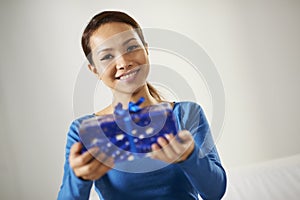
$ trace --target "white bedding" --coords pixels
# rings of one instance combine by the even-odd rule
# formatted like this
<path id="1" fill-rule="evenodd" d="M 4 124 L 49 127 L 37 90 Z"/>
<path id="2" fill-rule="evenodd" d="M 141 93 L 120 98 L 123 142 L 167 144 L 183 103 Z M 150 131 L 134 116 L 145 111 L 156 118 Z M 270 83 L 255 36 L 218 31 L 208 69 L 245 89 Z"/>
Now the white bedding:
<path id="1" fill-rule="evenodd" d="M 227 190 L 223 199 L 230 200 L 299 200 L 300 198 L 300 154 L 288 157 L 274 160 L 246 167 L 235 169 L 227 170 L 228 182 Z"/>

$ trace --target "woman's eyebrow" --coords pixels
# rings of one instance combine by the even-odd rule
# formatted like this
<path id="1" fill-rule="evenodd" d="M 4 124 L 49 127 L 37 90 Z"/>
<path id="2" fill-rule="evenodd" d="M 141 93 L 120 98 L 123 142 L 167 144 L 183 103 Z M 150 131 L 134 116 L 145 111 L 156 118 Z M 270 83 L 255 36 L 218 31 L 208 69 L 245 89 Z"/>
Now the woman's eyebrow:
<path id="1" fill-rule="evenodd" d="M 123 43 L 123 47 L 124 46 L 130 42 L 132 40 L 138 40 L 135 38 L 131 38 L 127 40 Z"/>
<path id="2" fill-rule="evenodd" d="M 97 55 L 104 51 L 111 51 L 114 49 L 112 48 L 107 48 L 101 49 L 101 48 L 97 50 L 96 53 Z M 128 44 L 129 42 L 133 40 L 138 40 L 135 38 L 131 38 L 127 39 L 125 42 L 124 41 L 122 45 L 124 46 Z"/>
<path id="3" fill-rule="evenodd" d="M 104 51 L 112 51 L 114 49 L 110 48 L 107 48 L 103 49 L 99 49 L 96 51 L 97 55 Z"/>

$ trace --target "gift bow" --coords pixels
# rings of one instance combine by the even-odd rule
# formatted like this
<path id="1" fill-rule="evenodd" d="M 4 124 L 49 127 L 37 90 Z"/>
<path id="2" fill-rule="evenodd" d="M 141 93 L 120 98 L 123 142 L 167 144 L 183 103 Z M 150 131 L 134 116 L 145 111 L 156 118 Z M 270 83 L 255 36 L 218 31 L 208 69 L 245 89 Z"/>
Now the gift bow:
<path id="1" fill-rule="evenodd" d="M 130 133 L 132 129 L 132 126 L 134 126 L 133 122 L 131 121 L 130 112 L 137 112 L 141 110 L 142 109 L 138 106 L 143 103 L 145 99 L 142 96 L 136 103 L 132 102 L 129 102 L 128 107 L 128 111 L 127 109 L 123 109 L 121 103 L 118 103 L 116 107 L 115 106 L 114 114 L 118 116 L 116 119 L 117 124 L 122 124 L 122 122 L 121 121 L 124 120 L 125 132 L 126 133 L 129 135 L 127 136 L 130 144 L 130 148 L 131 152 L 137 152 L 133 138 L 133 137 Z M 122 120 L 118 122 L 119 118 L 120 116 Z"/>
<path id="2" fill-rule="evenodd" d="M 128 105 L 128 108 L 129 112 L 137 112 L 141 110 L 142 109 L 138 106 L 141 104 L 146 100 L 144 99 L 146 98 L 142 97 L 136 102 L 135 103 L 130 101 Z M 120 103 L 118 103 L 116 107 L 115 106 L 114 114 L 121 116 L 126 114 L 126 110 L 122 108 L 122 104 Z"/>

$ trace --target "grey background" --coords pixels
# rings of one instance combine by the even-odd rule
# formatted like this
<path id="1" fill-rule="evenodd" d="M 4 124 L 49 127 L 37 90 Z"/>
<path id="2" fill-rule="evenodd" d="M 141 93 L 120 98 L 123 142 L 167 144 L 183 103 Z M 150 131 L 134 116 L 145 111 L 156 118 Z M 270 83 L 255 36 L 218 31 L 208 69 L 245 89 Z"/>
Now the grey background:
<path id="1" fill-rule="evenodd" d="M 300 1 L 295 0 L 267 1 L 233 1 L 201 1 L 197 0 L 183 1 L 140 1 L 136 0 L 120 1 L 73 0 L 61 1 L 32 1 L 2 0 L 0 6 L 1 35 L 0 84 L 0 129 L 1 133 L 0 148 L 0 199 L 55 199 L 62 179 L 66 134 L 73 117 L 72 99 L 74 86 L 78 72 L 85 60 L 80 46 L 80 38 L 84 27 L 93 15 L 104 9 L 124 10 L 133 16 L 143 27 L 166 28 L 186 35 L 202 46 L 215 64 L 224 84 L 226 99 L 226 117 L 221 137 L 217 141 L 218 149 L 225 167 L 227 169 L 300 153 L 299 142 L 299 108 L 300 97 L 299 93 L 300 51 Z M 204 102 L 200 102 L 209 116 L 211 107 L 208 98 L 204 96 Z"/>

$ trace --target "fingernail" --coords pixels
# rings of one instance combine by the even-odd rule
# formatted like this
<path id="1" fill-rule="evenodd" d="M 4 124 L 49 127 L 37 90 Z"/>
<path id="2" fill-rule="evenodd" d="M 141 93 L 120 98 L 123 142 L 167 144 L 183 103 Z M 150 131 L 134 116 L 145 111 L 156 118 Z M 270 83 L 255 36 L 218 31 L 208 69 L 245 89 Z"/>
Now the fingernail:
<path id="1" fill-rule="evenodd" d="M 160 143 L 164 141 L 164 138 L 163 137 L 159 137 L 157 140 L 159 144 Z"/>
<path id="2" fill-rule="evenodd" d="M 156 144 L 152 144 L 151 147 L 153 150 L 157 150 L 157 145 Z"/>
<path id="3" fill-rule="evenodd" d="M 100 149 L 96 147 L 92 149 L 91 152 L 92 154 L 96 154 L 99 150 Z"/>
<path id="4" fill-rule="evenodd" d="M 106 157 L 104 153 L 100 152 L 97 156 L 97 158 L 99 161 L 103 161 L 105 158 Z"/>
<path id="5" fill-rule="evenodd" d="M 107 160 L 107 164 L 110 165 L 112 165 L 114 163 L 114 159 L 111 157 L 110 156 Z"/>

